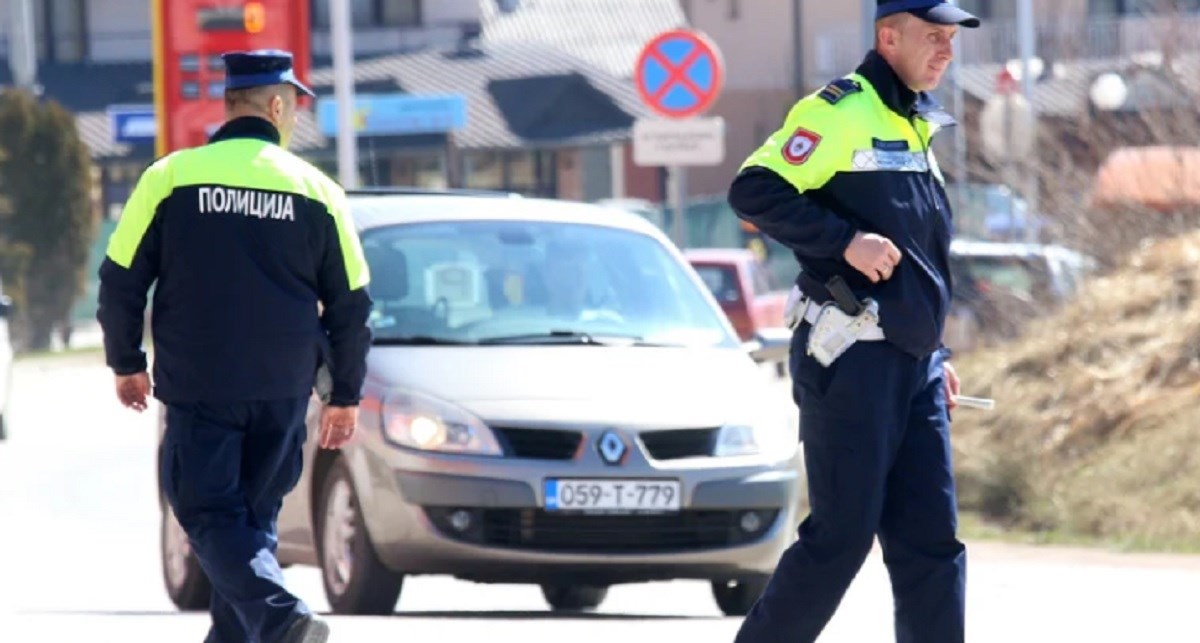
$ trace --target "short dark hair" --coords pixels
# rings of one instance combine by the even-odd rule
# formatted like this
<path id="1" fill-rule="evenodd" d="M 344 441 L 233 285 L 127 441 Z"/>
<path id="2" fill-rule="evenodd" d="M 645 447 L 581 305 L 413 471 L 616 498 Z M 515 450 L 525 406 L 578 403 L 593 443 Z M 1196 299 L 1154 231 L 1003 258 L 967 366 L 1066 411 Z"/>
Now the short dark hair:
<path id="1" fill-rule="evenodd" d="M 268 85 L 226 90 L 224 94 L 224 103 L 227 110 L 232 109 L 240 105 L 246 105 L 266 110 L 266 103 L 270 97 L 276 94 L 285 95 L 289 88 L 294 99 L 299 100 L 298 92 L 293 85 L 286 83 Z"/>

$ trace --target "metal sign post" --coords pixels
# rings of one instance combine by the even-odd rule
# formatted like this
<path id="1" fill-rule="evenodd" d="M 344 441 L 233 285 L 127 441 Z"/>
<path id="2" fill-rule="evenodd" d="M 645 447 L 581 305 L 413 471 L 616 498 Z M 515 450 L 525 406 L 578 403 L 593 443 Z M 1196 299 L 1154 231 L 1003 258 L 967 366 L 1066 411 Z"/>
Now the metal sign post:
<path id="1" fill-rule="evenodd" d="M 636 164 L 665 166 L 668 171 L 668 188 L 670 205 L 674 212 L 672 230 L 675 243 L 681 248 L 687 247 L 685 217 L 687 197 L 686 167 L 692 165 L 708 165 L 720 163 L 724 156 L 724 125 L 722 119 L 695 119 L 714 104 L 723 85 L 724 67 L 719 51 L 707 37 L 696 31 L 679 29 L 665 32 L 652 39 L 642 50 L 635 68 L 635 84 L 641 98 L 654 113 L 667 120 L 639 120 L 634 127 L 634 156 Z"/>

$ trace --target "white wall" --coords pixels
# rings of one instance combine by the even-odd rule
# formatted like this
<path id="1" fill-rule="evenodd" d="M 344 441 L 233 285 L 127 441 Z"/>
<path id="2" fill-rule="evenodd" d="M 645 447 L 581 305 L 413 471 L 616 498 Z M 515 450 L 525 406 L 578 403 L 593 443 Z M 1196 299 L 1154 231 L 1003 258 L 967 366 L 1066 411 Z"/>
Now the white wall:
<path id="1" fill-rule="evenodd" d="M 686 5 L 690 22 L 695 28 L 705 33 L 721 51 L 726 70 L 725 87 L 731 90 L 746 89 L 786 89 L 792 86 L 794 64 L 793 49 L 794 19 L 791 0 L 691 0 Z"/>

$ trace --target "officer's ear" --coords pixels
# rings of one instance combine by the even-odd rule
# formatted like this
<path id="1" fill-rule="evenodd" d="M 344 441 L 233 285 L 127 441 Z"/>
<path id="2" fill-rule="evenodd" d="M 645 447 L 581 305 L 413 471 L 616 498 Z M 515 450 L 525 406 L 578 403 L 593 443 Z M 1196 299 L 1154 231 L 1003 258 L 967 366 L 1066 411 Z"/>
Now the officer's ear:
<path id="1" fill-rule="evenodd" d="M 267 106 L 268 112 L 275 122 L 281 122 L 286 113 L 287 107 L 284 90 L 280 90 L 272 93 Z"/>
<path id="2" fill-rule="evenodd" d="M 880 50 L 894 48 L 900 39 L 904 28 L 911 16 L 906 11 L 881 18 L 876 24 L 876 48 Z"/>

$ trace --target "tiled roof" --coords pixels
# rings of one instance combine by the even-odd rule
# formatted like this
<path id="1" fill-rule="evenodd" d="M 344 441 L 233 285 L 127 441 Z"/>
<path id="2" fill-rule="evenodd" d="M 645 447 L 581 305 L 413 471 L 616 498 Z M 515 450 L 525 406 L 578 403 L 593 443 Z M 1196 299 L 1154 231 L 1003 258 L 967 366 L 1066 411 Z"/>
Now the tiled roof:
<path id="1" fill-rule="evenodd" d="M 115 143 L 112 138 L 111 124 L 107 113 L 103 111 L 91 111 L 76 113 L 76 122 L 81 139 L 88 148 L 94 158 L 105 158 L 122 157 L 130 155 L 134 150 L 133 146 Z M 153 145 L 147 145 L 137 150 L 137 156 L 144 157 L 154 157 Z"/>
<path id="2" fill-rule="evenodd" d="M 152 158 L 155 154 L 154 146 L 150 144 L 133 146 L 114 142 L 110 120 L 107 111 L 76 112 L 76 123 L 82 140 L 89 149 L 93 158 L 119 158 L 132 155 L 141 158 Z M 322 148 L 327 142 L 319 135 L 312 112 L 300 112 L 299 121 L 289 149 L 299 152 Z"/>
<path id="3" fill-rule="evenodd" d="M 400 91 L 417 94 L 462 93 L 468 100 L 467 128 L 454 134 L 455 145 L 464 148 L 510 148 L 535 143 L 569 146 L 628 139 L 633 119 L 646 113 L 631 84 L 572 56 L 545 46 L 512 43 L 492 45 L 466 52 L 426 52 L 383 57 L 356 63 L 356 85 L 381 92 Z M 313 71 L 311 80 L 319 94 L 332 94 L 333 70 L 325 68 Z"/>
<path id="4" fill-rule="evenodd" d="M 678 0 L 524 0 L 504 2 L 481 0 L 482 41 L 486 44 L 519 43 L 540 43 L 556 47 L 620 78 L 631 78 L 638 54 L 645 43 L 662 31 L 686 25 L 686 18 Z M 512 11 L 504 11 L 500 5 L 516 6 Z"/>
<path id="5" fill-rule="evenodd" d="M 465 149 L 505 149 L 539 144 L 543 146 L 570 146 L 596 144 L 629 139 L 632 120 L 647 113 L 630 83 L 572 56 L 544 45 L 505 43 L 459 52 L 426 52 L 380 57 L 355 63 L 356 92 L 405 92 L 418 94 L 461 93 L 468 99 L 468 120 L 465 129 L 454 133 L 455 145 Z M 46 93 L 76 112 L 81 135 L 94 157 L 153 156 L 152 145 L 136 150 L 127 145 L 113 143 L 106 107 L 111 103 L 150 103 L 153 96 L 141 96 L 139 88 L 150 75 L 149 66 L 134 74 L 125 66 L 92 66 L 86 87 L 94 87 L 109 102 L 99 102 L 71 83 L 62 84 L 68 74 L 46 76 Z M 312 111 L 302 111 L 291 149 L 301 152 L 332 149 L 334 142 L 321 134 Z M 333 69 L 325 67 L 313 70 L 310 80 L 320 95 L 332 95 Z M 405 143 L 425 141 L 420 137 L 407 137 Z M 397 139 L 385 144 L 401 144 Z"/>
<path id="6" fill-rule="evenodd" d="M 1118 72 L 1126 81 L 1130 94 L 1124 109 L 1176 107 L 1189 105 L 1190 101 L 1183 88 L 1193 92 L 1200 90 L 1196 80 L 1200 78 L 1200 60 L 1192 56 L 1179 58 L 1174 64 L 1174 72 L 1168 73 L 1150 61 L 1124 59 L 1083 59 L 1052 63 L 1049 70 L 1033 85 L 1032 104 L 1039 114 L 1071 118 L 1082 114 L 1088 109 L 1090 89 L 1096 77 L 1107 72 Z M 996 81 L 1003 68 L 1001 64 L 963 65 L 961 76 L 964 93 L 984 102 L 995 93 Z"/>

